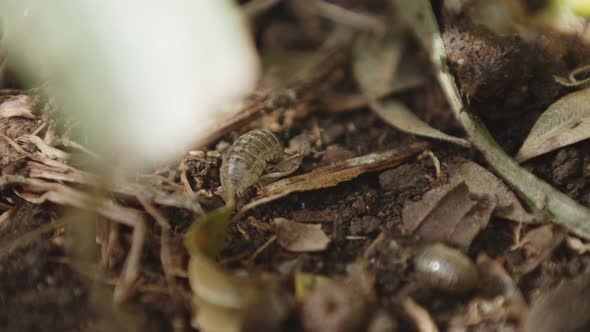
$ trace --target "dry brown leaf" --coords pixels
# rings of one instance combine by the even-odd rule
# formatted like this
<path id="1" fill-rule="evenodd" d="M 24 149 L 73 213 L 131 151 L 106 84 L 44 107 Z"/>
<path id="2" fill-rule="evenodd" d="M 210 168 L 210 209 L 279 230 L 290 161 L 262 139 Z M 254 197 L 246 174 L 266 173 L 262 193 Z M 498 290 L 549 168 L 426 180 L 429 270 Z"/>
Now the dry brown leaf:
<path id="1" fill-rule="evenodd" d="M 563 97 L 548 107 L 548 109 L 540 116 L 520 149 L 515 157 L 518 162 L 522 162 L 546 153 L 578 142 L 586 139 L 590 137 L 590 87 L 567 95 Z"/>
<path id="2" fill-rule="evenodd" d="M 425 194 L 420 201 L 407 203 L 402 210 L 402 218 L 404 232 L 421 234 L 427 240 L 448 242 L 464 248 L 468 247 L 475 236 L 487 225 L 492 214 L 499 217 L 518 222 L 530 222 L 534 220 L 533 216 L 524 209 L 514 194 L 499 179 L 482 167 L 471 161 L 461 159 L 451 164 L 449 168 L 449 184 L 435 188 Z"/>
<path id="3" fill-rule="evenodd" d="M 479 231 L 487 226 L 492 213 L 496 206 L 495 199 L 491 196 L 481 196 L 477 197 L 470 192 L 468 186 L 463 182 L 436 188 L 426 193 L 420 201 L 406 203 L 402 211 L 402 229 L 409 234 L 415 233 L 420 235 L 427 241 L 441 241 L 453 244 L 463 248 L 468 248 L 472 241 Z"/>
<path id="4" fill-rule="evenodd" d="M 564 240 L 565 234 L 554 227 L 554 225 L 544 225 L 528 232 L 522 240 L 519 246 L 522 248 L 525 258 L 521 263 L 513 267 L 513 271 L 518 275 L 522 276 L 532 271 L 544 261 L 551 256 L 554 251 L 561 243 Z"/>
<path id="5" fill-rule="evenodd" d="M 331 240 L 323 231 L 320 224 L 309 224 L 297 223 L 284 218 L 275 218 L 273 221 L 276 227 L 277 242 L 284 248 L 293 252 L 314 252 L 326 250 Z"/>
<path id="6" fill-rule="evenodd" d="M 514 193 L 498 178 L 493 174 L 481 166 L 471 161 L 460 159 L 455 163 L 451 164 L 449 168 L 449 180 L 450 184 L 455 184 L 461 182 L 465 182 L 473 194 L 480 195 L 492 194 L 495 198 L 496 202 L 496 206 L 493 215 L 498 217 L 517 222 L 527 223 L 535 220 L 534 216 L 526 211 Z"/>

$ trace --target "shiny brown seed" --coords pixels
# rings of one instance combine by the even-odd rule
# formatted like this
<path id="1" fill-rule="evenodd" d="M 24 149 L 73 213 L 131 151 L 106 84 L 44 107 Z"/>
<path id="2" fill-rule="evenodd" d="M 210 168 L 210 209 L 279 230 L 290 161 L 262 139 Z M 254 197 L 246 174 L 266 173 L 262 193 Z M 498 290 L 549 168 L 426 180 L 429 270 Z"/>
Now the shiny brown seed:
<path id="1" fill-rule="evenodd" d="M 463 294 L 471 291 L 477 288 L 479 280 L 479 274 L 476 266 L 471 259 L 460 251 L 440 243 L 428 245 L 421 249 L 415 258 L 415 269 L 419 282 L 441 291 L 456 294 Z"/>
<path id="2" fill-rule="evenodd" d="M 222 161 L 220 179 L 222 185 L 227 192 L 232 191 L 237 194 L 241 194 L 246 189 L 253 185 L 258 181 L 269 161 L 278 160 L 283 156 L 283 146 L 272 132 L 265 130 L 260 130 L 256 129 L 242 135 L 234 142 L 223 156 Z"/>

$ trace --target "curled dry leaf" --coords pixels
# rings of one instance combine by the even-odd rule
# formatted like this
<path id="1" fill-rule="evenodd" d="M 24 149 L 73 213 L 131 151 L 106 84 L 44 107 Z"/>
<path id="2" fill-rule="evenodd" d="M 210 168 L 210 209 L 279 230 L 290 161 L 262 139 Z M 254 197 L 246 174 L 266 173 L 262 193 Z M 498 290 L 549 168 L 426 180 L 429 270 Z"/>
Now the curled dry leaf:
<path id="1" fill-rule="evenodd" d="M 462 181 L 461 183 L 440 187 L 427 192 L 420 201 L 406 203 L 402 211 L 403 231 L 409 234 L 414 233 L 421 235 L 426 241 L 441 241 L 453 244 L 463 248 L 468 248 L 474 238 L 488 223 L 496 204 L 494 198 L 485 196 L 477 197 L 470 192 L 468 186 Z"/>
<path id="2" fill-rule="evenodd" d="M 284 248 L 290 251 L 297 252 L 313 252 L 326 250 L 331 240 L 323 231 L 320 224 L 307 224 L 299 223 L 283 218 L 275 218 L 273 222 L 276 226 L 276 230 L 277 242 Z"/>
<path id="3" fill-rule="evenodd" d="M 402 38 L 398 36 L 382 36 L 374 34 L 364 34 L 359 37 L 356 43 L 353 64 L 354 75 L 359 86 L 367 98 L 372 109 L 386 122 L 399 130 L 410 134 L 447 141 L 462 146 L 471 146 L 466 140 L 448 135 L 432 127 L 418 117 L 410 110 L 401 103 L 394 101 L 383 101 L 379 99 L 408 86 L 407 82 L 400 84 L 399 77 L 401 73 L 399 66 L 404 46 Z M 404 78 L 408 79 L 412 75 L 405 70 Z"/>
<path id="4" fill-rule="evenodd" d="M 402 220 L 404 232 L 421 234 L 425 239 L 435 241 L 445 241 L 464 248 L 468 248 L 473 239 L 488 223 L 491 215 L 518 222 L 532 222 L 535 217 L 524 209 L 514 194 L 499 179 L 482 167 L 472 161 L 460 160 L 449 166 L 449 184 L 435 188 L 426 193 L 420 201 L 407 203 L 402 210 Z"/>
<path id="5" fill-rule="evenodd" d="M 562 242 L 564 240 L 565 234 L 552 225 L 544 225 L 528 232 L 521 241 L 520 246 L 523 252 L 524 260 L 519 264 L 512 267 L 512 269 L 516 275 L 522 276 L 532 271 L 544 261 L 549 258 L 552 254 Z"/>
<path id="6" fill-rule="evenodd" d="M 496 203 L 496 207 L 493 213 L 494 216 L 517 222 L 525 223 L 534 222 L 535 216 L 525 210 L 515 194 L 508 188 L 505 183 L 483 167 L 474 162 L 467 160 L 460 159 L 449 168 L 449 182 L 454 183 L 465 182 L 469 188 L 470 192 L 479 195 L 491 194 L 495 197 Z"/>
<path id="7" fill-rule="evenodd" d="M 546 153 L 578 142 L 586 139 L 590 137 L 590 87 L 582 90 L 566 95 L 548 107 L 548 109 L 540 116 L 520 149 L 515 157 L 518 162 L 522 162 Z"/>

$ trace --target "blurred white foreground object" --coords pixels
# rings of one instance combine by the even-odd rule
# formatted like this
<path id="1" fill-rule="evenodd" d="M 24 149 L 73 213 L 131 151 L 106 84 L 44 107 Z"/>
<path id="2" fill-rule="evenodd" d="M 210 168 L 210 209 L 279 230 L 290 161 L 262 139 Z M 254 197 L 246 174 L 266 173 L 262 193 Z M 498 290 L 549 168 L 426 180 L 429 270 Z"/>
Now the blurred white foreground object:
<path id="1" fill-rule="evenodd" d="M 163 161 L 178 156 L 213 129 L 222 106 L 240 97 L 254 85 L 258 68 L 256 53 L 247 29 L 246 23 L 234 2 L 229 0 L 170 0 L 166 1 L 112 0 L 88 1 L 4 0 L 0 5 L 0 12 L 4 26 L 3 46 L 9 53 L 11 64 L 23 72 L 48 82 L 49 91 L 74 119 L 79 119 L 93 147 L 130 163 Z"/>

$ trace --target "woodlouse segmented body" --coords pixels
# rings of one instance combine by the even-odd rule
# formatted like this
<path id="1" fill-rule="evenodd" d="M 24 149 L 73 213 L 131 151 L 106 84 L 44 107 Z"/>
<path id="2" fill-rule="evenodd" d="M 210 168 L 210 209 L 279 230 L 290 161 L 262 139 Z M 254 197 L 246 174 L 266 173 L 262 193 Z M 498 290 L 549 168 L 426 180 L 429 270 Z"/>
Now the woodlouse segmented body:
<path id="1" fill-rule="evenodd" d="M 459 294 L 466 293 L 477 288 L 479 280 L 479 273 L 476 266 L 469 257 L 458 250 L 439 243 L 429 245 L 421 249 L 415 259 L 415 268 L 419 281 L 433 288 L 450 293 Z"/>
<path id="2" fill-rule="evenodd" d="M 237 194 L 241 194 L 244 190 L 253 185 L 257 182 L 266 167 L 268 162 L 282 158 L 283 154 L 283 146 L 272 132 L 265 130 L 260 130 L 256 129 L 244 134 L 237 139 L 223 156 L 220 174 L 221 183 L 225 190 L 229 192 L 232 191 Z"/>

